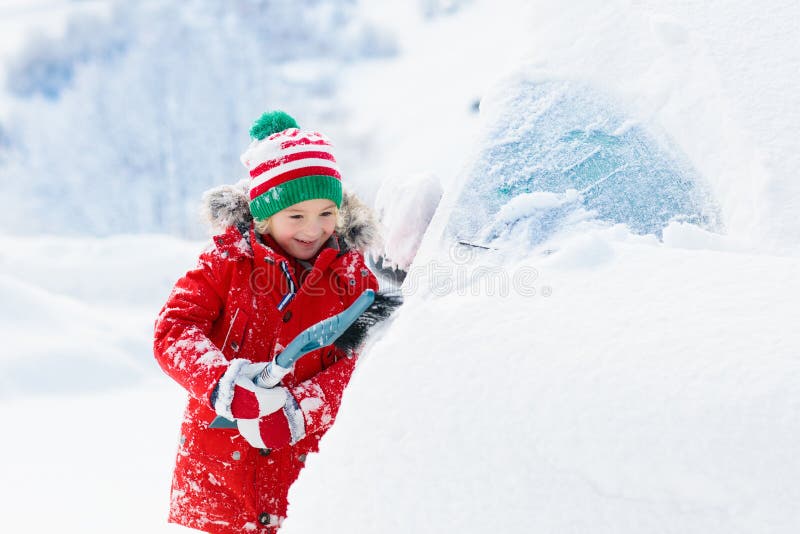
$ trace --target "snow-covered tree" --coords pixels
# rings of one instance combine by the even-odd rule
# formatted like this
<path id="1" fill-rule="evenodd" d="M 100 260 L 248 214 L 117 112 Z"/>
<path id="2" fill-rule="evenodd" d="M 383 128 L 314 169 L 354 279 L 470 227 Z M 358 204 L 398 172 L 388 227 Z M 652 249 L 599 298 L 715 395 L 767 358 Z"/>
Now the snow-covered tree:
<path id="1" fill-rule="evenodd" d="M 5 162 L 0 162 L 0 187 L 13 206 L 0 215 L 0 226 L 5 232 L 24 233 L 38 231 L 103 235 L 118 232 L 166 232 L 190 237 L 202 234 L 195 215 L 201 192 L 212 185 L 244 176 L 238 157 L 248 141 L 247 132 L 253 119 L 266 109 L 286 107 L 304 123 L 315 124 L 334 117 L 338 72 L 355 59 L 394 53 L 392 40 L 358 16 L 353 0 L 256 1 L 239 0 L 224 3 L 202 2 L 115 3 L 108 18 L 81 18 L 70 21 L 62 38 L 33 40 L 8 69 L 7 90 L 16 96 L 4 134 L 9 140 Z"/>

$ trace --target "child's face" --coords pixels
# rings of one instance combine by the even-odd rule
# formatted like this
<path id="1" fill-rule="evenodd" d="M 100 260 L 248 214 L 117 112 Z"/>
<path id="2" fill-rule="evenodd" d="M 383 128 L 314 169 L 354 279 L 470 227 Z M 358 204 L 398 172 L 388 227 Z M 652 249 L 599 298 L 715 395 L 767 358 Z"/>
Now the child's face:
<path id="1" fill-rule="evenodd" d="M 335 204 L 329 199 L 312 199 L 295 204 L 273 215 L 269 224 L 269 232 L 278 244 L 289 254 L 299 259 L 308 260 L 316 254 L 334 231 L 336 220 Z"/>

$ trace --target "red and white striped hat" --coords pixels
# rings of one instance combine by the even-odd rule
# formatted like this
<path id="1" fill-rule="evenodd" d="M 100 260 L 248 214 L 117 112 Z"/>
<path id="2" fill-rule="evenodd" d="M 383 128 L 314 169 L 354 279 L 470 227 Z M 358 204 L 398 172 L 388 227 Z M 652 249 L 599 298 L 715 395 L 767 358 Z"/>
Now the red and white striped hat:
<path id="1" fill-rule="evenodd" d="M 339 207 L 342 199 L 341 177 L 333 154 L 331 142 L 321 133 L 301 130 L 293 118 L 280 110 L 262 114 L 250 131 L 252 142 L 240 158 L 250 174 L 250 210 L 255 220 L 263 220 L 292 205 L 302 201 L 321 198 L 330 199 Z"/>

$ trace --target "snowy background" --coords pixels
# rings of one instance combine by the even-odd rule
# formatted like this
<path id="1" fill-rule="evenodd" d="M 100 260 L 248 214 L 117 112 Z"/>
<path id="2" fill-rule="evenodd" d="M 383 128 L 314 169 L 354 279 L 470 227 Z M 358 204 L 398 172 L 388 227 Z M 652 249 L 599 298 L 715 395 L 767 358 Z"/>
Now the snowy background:
<path id="1" fill-rule="evenodd" d="M 795 452 L 800 433 L 800 336 L 794 326 L 800 286 L 799 149 L 795 130 L 800 121 L 800 4 L 779 0 L 764 4 L 724 2 L 453 0 L 394 2 L 343 0 L 118 3 L 108 1 L 0 0 L 0 297 L 0 413 L 7 425 L 0 449 L 0 509 L 8 532 L 189 532 L 165 523 L 170 477 L 185 394 L 162 374 L 151 353 L 152 322 L 175 280 L 192 266 L 208 235 L 196 212 L 202 190 L 245 176 L 238 161 L 251 121 L 265 109 L 281 108 L 333 137 L 348 185 L 382 211 L 391 261 L 410 270 L 404 288 L 408 302 L 390 325 L 370 341 L 336 424 L 293 489 L 286 533 L 365 532 L 796 533 L 800 528 L 800 463 Z M 659 213 L 640 209 L 634 218 L 554 209 L 572 205 L 573 193 L 555 187 L 512 204 L 470 193 L 498 168 L 537 173 L 547 166 L 532 148 L 577 117 L 620 158 L 631 135 L 658 149 L 659 170 L 690 178 L 702 193 L 680 209 L 704 216 L 664 220 L 663 197 L 635 184 L 603 191 L 620 201 L 636 197 Z M 585 88 L 599 106 L 545 104 L 526 87 L 550 82 Z M 519 142 L 533 160 L 497 149 Z M 657 229 L 637 227 L 638 216 L 658 223 Z"/>

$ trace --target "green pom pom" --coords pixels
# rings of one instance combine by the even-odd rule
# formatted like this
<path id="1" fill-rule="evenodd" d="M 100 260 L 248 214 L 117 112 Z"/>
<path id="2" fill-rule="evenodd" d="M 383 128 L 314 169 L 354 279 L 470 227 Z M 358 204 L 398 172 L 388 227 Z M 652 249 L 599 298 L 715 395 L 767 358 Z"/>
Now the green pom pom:
<path id="1" fill-rule="evenodd" d="M 263 114 L 254 124 L 250 130 L 250 135 L 252 139 L 260 140 L 271 135 L 285 130 L 291 128 L 299 128 L 294 118 L 282 111 L 271 111 Z"/>

